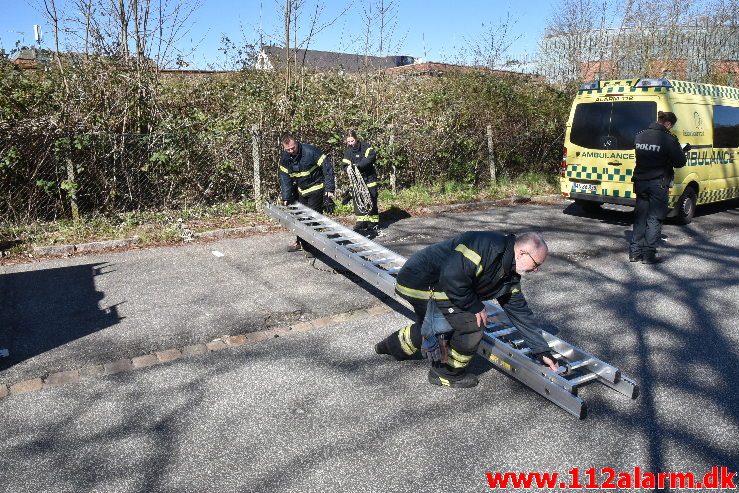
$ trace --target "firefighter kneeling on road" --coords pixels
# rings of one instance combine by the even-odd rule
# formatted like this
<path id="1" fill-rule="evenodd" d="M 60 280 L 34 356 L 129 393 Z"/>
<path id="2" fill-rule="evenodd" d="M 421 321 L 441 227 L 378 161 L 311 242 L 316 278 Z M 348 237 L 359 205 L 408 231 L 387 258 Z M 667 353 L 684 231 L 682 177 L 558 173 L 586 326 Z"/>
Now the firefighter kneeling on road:
<path id="1" fill-rule="evenodd" d="M 351 197 L 354 203 L 354 212 L 356 219 L 354 230 L 361 233 L 366 232 L 372 234 L 377 232 L 379 225 L 377 174 L 375 163 L 377 155 L 375 149 L 366 142 L 359 141 L 355 130 L 351 129 L 346 132 L 346 147 L 342 161 L 344 168 L 348 173 L 350 166 L 356 166 L 364 182 L 353 186 L 351 190 Z M 365 194 L 363 201 L 359 194 Z"/>
<path id="2" fill-rule="evenodd" d="M 399 360 L 409 359 L 421 351 L 422 356 L 433 362 L 428 377 L 431 384 L 455 387 L 472 387 L 478 384 L 477 376 L 466 370 L 481 341 L 488 317 L 482 301 L 496 299 L 530 348 L 533 358 L 554 371 L 559 367 L 549 348 L 521 290 L 520 281 L 521 274 L 537 271 L 548 255 L 548 247 L 540 234 L 530 232 L 517 236 L 480 231 L 463 233 L 451 239 L 429 246 L 410 257 L 398 273 L 396 292 L 413 306 L 416 317 L 415 323 L 404 327 L 377 344 L 374 348 L 378 354 L 388 354 Z M 451 331 L 437 335 L 426 329 L 435 316 L 440 319 L 442 314 Z"/>

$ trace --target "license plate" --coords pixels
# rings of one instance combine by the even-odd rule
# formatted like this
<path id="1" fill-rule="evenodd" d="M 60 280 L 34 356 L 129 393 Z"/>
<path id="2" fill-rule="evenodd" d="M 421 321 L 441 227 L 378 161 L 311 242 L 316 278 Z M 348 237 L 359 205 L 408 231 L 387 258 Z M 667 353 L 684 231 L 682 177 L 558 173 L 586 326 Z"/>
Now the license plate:
<path id="1" fill-rule="evenodd" d="M 597 186 L 596 184 L 586 183 L 579 183 L 575 182 L 574 184 L 573 182 L 573 188 L 575 191 L 596 192 L 597 190 Z"/>

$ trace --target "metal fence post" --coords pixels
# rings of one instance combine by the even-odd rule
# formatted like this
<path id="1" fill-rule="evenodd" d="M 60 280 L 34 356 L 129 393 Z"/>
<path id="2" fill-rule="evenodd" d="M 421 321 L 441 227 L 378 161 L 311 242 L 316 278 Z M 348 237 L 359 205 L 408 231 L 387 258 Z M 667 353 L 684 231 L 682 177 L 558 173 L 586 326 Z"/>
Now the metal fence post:
<path id="1" fill-rule="evenodd" d="M 492 126 L 487 124 L 487 134 L 488 156 L 489 167 L 491 180 L 492 184 L 496 183 L 496 164 L 494 160 L 493 149 L 493 141 Z"/>
<path id="2" fill-rule="evenodd" d="M 257 124 L 253 124 L 251 129 L 252 131 L 252 142 L 253 176 L 255 210 L 259 211 L 263 208 L 261 187 L 260 164 L 260 150 L 261 146 L 260 144 L 261 136 L 259 131 L 259 127 Z"/>

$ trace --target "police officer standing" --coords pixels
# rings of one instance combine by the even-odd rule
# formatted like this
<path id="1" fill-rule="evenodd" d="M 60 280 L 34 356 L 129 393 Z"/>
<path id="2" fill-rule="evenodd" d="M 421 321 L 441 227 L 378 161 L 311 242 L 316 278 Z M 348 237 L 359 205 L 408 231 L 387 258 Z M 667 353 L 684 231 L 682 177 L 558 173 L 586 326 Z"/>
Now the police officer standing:
<path id="1" fill-rule="evenodd" d="M 654 264 L 659 262 L 656 252 L 656 246 L 660 236 L 663 221 L 667 214 L 669 189 L 674 176 L 674 168 L 685 167 L 686 157 L 677 139 L 670 131 L 677 121 L 675 113 L 659 111 L 657 122 L 650 124 L 648 128 L 638 133 L 635 138 L 635 146 L 636 164 L 632 179 L 636 197 L 635 216 L 629 253 L 629 261 Z"/>
<path id="2" fill-rule="evenodd" d="M 280 139 L 283 147 L 283 151 L 280 156 L 279 175 L 281 195 L 284 204 L 287 205 L 295 200 L 320 213 L 324 212 L 324 203 L 328 202 L 332 203 L 335 190 L 334 170 L 330 159 L 319 149 L 312 145 L 299 142 L 291 133 L 284 133 Z M 286 249 L 292 252 L 302 250 L 306 244 L 298 237 L 295 242 Z"/>
<path id="3" fill-rule="evenodd" d="M 355 130 L 349 129 L 346 134 L 346 142 L 347 146 L 344 153 L 343 164 L 346 170 L 351 166 L 356 166 L 366 186 L 366 190 L 352 190 L 354 205 L 354 213 L 356 218 L 355 231 L 373 233 L 377 232 L 379 224 L 377 173 L 375 166 L 377 154 L 374 148 L 367 143 L 359 140 Z M 371 204 L 368 210 L 362 210 L 359 206 L 359 193 L 368 193 Z"/>
<path id="4" fill-rule="evenodd" d="M 541 236 L 535 233 L 526 233 L 516 236 L 487 231 L 471 231 L 430 246 L 418 252 L 409 258 L 397 275 L 396 293 L 412 304 L 417 321 L 393 333 L 375 346 L 377 354 L 388 354 L 399 360 L 411 358 L 419 352 L 433 363 L 428 376 L 429 382 L 435 385 L 463 388 L 477 386 L 478 378 L 465 370 L 477 350 L 486 326 L 487 314 L 483 300 L 496 299 L 530 348 L 530 353 L 537 361 L 553 370 L 557 369 L 558 365 L 521 290 L 520 279 L 522 273 L 536 272 L 548 255 L 548 248 Z M 432 340 L 422 329 L 428 310 L 441 314 L 452 330 Z"/>

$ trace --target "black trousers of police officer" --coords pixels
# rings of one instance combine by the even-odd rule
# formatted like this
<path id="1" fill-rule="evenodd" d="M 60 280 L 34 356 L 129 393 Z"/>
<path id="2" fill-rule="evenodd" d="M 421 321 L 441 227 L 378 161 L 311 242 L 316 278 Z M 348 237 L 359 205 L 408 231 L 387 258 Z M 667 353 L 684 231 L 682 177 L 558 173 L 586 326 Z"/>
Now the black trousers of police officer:
<path id="1" fill-rule="evenodd" d="M 634 188 L 636 199 L 636 205 L 630 252 L 631 257 L 647 257 L 656 255 L 657 244 L 661 234 L 662 225 L 669 209 L 668 204 L 668 197 L 669 185 L 666 176 L 655 179 L 634 181 Z"/>
<path id="2" fill-rule="evenodd" d="M 461 310 L 448 300 L 434 300 L 442 313 L 453 329 L 453 331 L 444 335 L 450 350 L 450 359 L 446 369 L 452 373 L 459 373 L 463 371 L 477 350 L 483 335 L 483 327 L 478 327 L 475 314 Z M 389 352 L 395 359 L 400 360 L 413 358 L 419 354 L 422 340 L 421 327 L 427 311 L 428 300 L 409 297 L 398 293 L 412 305 L 415 315 L 415 322 L 396 331 L 385 339 Z"/>

